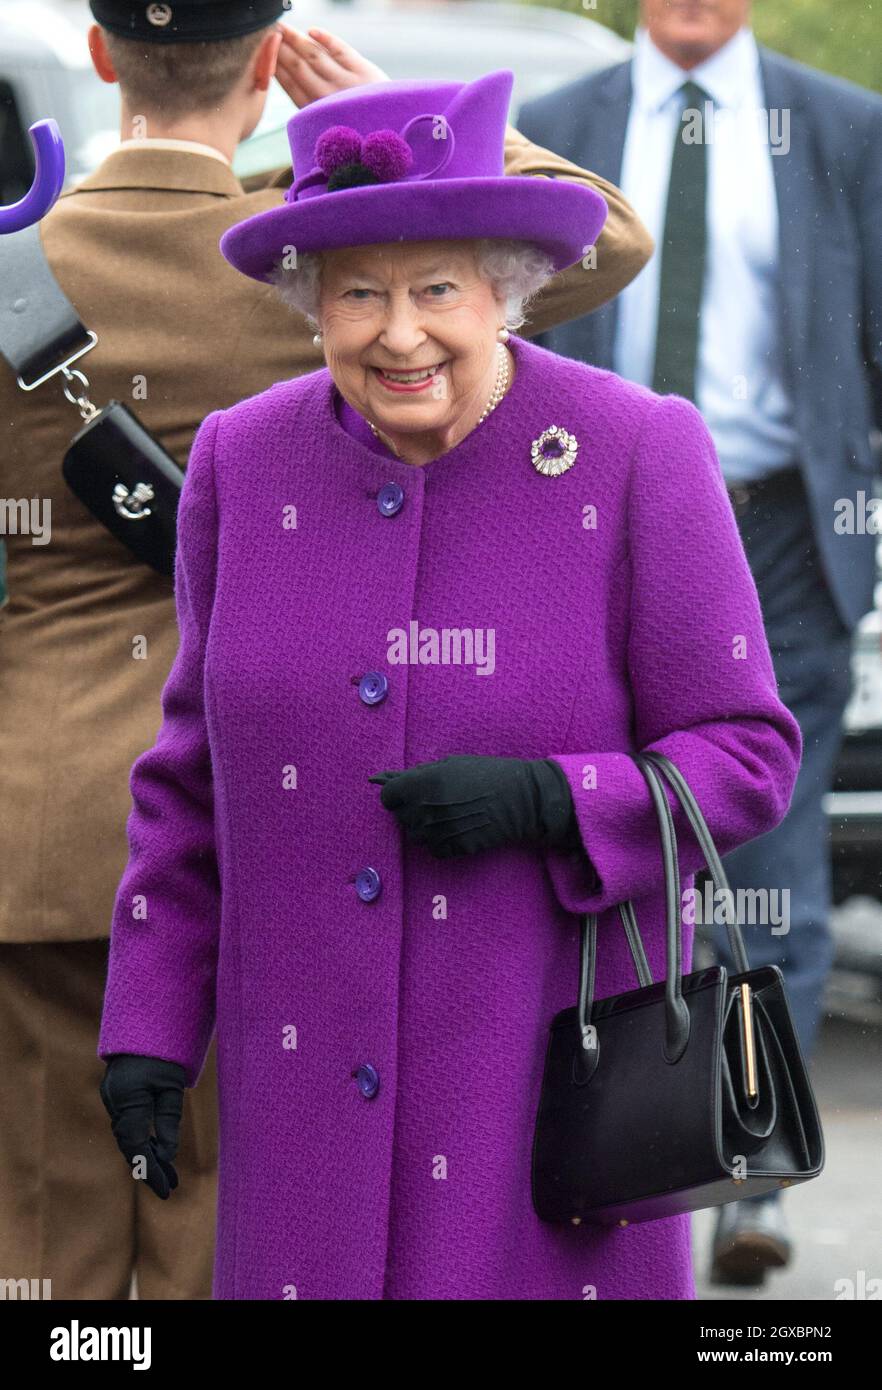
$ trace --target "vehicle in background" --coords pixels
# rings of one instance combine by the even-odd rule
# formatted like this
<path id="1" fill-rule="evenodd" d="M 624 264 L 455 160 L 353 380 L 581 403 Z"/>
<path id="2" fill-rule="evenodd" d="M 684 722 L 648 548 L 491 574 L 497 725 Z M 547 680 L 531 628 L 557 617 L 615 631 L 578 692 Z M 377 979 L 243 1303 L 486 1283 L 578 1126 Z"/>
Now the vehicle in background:
<path id="1" fill-rule="evenodd" d="M 632 45 L 595 21 L 548 8 L 474 0 L 410 4 L 392 0 L 300 0 L 282 21 L 301 29 L 315 25 L 339 34 L 394 78 L 471 80 L 493 69 L 510 68 L 516 77 L 512 108 L 576 77 L 626 58 Z M 92 170 L 119 142 L 118 89 L 95 78 L 85 38 L 93 19 L 86 0 L 4 0 L 0 10 L 0 204 L 15 201 L 29 187 L 34 167 L 26 129 L 37 119 L 51 114 L 59 123 L 67 154 L 69 180 L 77 181 Z M 293 107 L 280 86 L 272 83 L 263 115 L 254 133 L 238 149 L 233 167 L 241 179 L 282 165 L 291 159 L 285 128 Z"/>
<path id="2" fill-rule="evenodd" d="M 882 1026 L 882 610 L 882 592 L 878 592 L 876 610 L 865 616 L 858 628 L 852 649 L 853 695 L 845 714 L 843 742 L 833 788 L 823 800 L 830 827 L 834 907 L 831 924 L 836 942 L 836 963 L 829 982 L 827 1006 L 830 1011 Z"/>

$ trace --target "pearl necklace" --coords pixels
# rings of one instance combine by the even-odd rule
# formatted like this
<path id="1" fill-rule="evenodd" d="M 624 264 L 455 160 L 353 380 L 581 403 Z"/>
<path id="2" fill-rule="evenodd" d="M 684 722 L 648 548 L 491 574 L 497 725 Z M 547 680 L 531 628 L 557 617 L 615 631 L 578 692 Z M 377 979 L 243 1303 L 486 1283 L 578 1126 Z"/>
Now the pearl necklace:
<path id="1" fill-rule="evenodd" d="M 510 363 L 508 354 L 504 342 L 497 343 L 498 367 L 496 381 L 487 405 L 476 423 L 475 428 L 482 423 L 498 405 L 505 394 L 509 384 L 510 376 Z M 369 427 L 375 436 L 388 445 L 389 441 L 383 437 L 372 421 L 366 420 Z M 393 448 L 392 452 L 397 453 Z"/>

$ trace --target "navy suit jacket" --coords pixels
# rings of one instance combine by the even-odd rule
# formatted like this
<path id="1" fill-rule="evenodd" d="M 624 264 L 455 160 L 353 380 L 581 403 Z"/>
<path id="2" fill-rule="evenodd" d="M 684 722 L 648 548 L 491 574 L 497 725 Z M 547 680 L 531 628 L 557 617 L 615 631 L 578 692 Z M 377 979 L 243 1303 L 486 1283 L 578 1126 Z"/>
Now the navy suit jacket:
<path id="1" fill-rule="evenodd" d="M 760 47 L 761 77 L 767 108 L 790 111 L 790 149 L 772 156 L 780 229 L 780 340 L 800 444 L 800 462 L 827 581 L 844 622 L 850 627 L 874 605 L 875 536 L 834 533 L 835 500 L 845 497 L 857 503 L 859 489 L 870 499 L 878 463 L 878 430 L 882 423 L 882 97 Z M 517 126 L 530 139 L 619 185 L 631 93 L 630 60 L 581 79 L 522 108 Z M 558 352 L 611 370 L 618 303 L 615 299 L 590 315 L 550 331 L 539 340 Z"/>

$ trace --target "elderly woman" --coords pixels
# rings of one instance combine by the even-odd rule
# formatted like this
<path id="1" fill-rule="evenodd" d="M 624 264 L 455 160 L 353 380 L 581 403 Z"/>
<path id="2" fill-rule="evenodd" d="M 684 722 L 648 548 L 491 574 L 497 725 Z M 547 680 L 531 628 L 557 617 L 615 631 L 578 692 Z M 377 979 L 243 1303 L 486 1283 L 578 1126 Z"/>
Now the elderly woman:
<path id="1" fill-rule="evenodd" d="M 530 1154 L 549 1021 L 576 998 L 579 913 L 599 912 L 598 997 L 634 985 L 615 904 L 636 899 L 654 977 L 663 973 L 664 902 L 657 828 L 647 786 L 631 755 L 649 747 L 669 755 L 691 784 L 722 853 L 775 826 L 789 804 L 800 754 L 799 727 L 779 701 L 755 592 L 709 435 L 695 407 L 546 352 L 513 335 L 527 297 L 554 271 L 582 259 L 601 229 L 606 205 L 592 190 L 556 181 L 501 177 L 510 73 L 467 84 L 386 84 L 325 99 L 296 114 L 289 125 L 297 178 L 286 204 L 226 232 L 221 250 L 245 274 L 275 283 L 316 321 L 328 366 L 208 416 L 195 439 L 181 503 L 176 583 L 181 645 L 163 695 L 162 730 L 132 770 L 131 857 L 118 893 L 99 1053 L 109 1062 L 102 1090 L 122 1150 L 161 1197 L 173 1189 L 176 1133 L 184 1087 L 196 1085 L 213 1029 L 217 1028 L 221 1126 L 216 1298 L 495 1299 L 692 1298 L 688 1216 L 611 1229 L 543 1223 L 531 1207 Z M 702 853 L 677 809 L 682 871 L 693 874 Z"/>

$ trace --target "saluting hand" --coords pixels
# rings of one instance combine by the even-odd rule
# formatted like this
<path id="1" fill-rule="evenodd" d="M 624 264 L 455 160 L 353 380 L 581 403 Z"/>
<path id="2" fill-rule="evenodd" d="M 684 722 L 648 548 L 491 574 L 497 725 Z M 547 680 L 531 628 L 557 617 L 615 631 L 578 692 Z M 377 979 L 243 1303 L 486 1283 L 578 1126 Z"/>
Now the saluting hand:
<path id="1" fill-rule="evenodd" d="M 281 24 L 282 40 L 277 59 L 276 76 L 288 96 L 300 108 L 320 98 L 351 87 L 389 80 L 386 73 L 337 36 L 318 28 L 312 28 L 305 34 Z"/>

